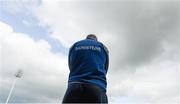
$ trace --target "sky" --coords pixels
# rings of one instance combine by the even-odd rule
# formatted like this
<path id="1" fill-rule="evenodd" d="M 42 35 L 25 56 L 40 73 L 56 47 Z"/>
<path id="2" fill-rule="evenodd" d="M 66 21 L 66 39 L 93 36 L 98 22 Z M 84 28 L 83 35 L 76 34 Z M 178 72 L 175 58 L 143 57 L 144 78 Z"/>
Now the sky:
<path id="1" fill-rule="evenodd" d="M 180 104 L 180 98 L 180 29 L 180 0 L 0 0 L 0 103 L 5 103 L 14 79 L 15 79 L 14 74 L 20 69 L 22 69 L 24 73 L 21 79 L 17 79 L 17 81 L 9 101 L 11 103 L 59 103 L 61 102 L 67 87 L 68 74 L 69 72 L 67 61 L 68 51 L 71 45 L 75 42 L 84 39 L 89 34 L 97 34 L 98 40 L 106 45 L 110 53 L 110 64 L 107 76 L 108 85 L 107 88 L 107 94 L 110 103 L 115 104 Z"/>

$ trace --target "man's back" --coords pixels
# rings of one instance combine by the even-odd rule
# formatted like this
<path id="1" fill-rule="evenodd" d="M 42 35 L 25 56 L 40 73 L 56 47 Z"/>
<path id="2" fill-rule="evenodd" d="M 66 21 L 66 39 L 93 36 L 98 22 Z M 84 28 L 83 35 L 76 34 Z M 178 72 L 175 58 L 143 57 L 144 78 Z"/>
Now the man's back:
<path id="1" fill-rule="evenodd" d="M 97 85 L 105 90 L 106 90 L 106 76 L 108 64 L 108 60 L 107 55 L 109 54 L 105 51 L 108 50 L 103 48 L 105 48 L 103 44 L 97 41 L 90 39 L 86 39 L 75 43 L 71 48 L 69 54 L 69 64 L 70 72 L 69 79 L 69 83 L 77 81 L 78 82 L 91 83 Z"/>
<path id="2" fill-rule="evenodd" d="M 91 34 L 89 35 L 85 38 L 87 39 L 76 42 L 70 49 L 68 59 L 69 67 L 70 71 L 69 75 L 68 86 L 67 90 L 63 99 L 63 103 L 107 103 L 108 101 L 106 93 L 106 88 L 107 84 L 106 79 L 106 74 L 108 69 L 109 61 L 108 51 L 105 46 L 101 43 L 97 41 L 97 37 L 95 35 Z"/>

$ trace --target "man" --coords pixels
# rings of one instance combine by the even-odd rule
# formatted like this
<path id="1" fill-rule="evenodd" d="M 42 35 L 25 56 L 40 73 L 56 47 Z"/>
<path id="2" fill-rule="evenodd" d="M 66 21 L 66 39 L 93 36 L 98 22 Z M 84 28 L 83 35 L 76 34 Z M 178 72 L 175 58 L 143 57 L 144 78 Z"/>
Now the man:
<path id="1" fill-rule="evenodd" d="M 106 93 L 106 88 L 107 84 L 106 79 L 106 75 L 108 70 L 109 62 L 109 57 L 107 48 L 100 42 L 98 42 L 97 38 L 94 34 L 90 34 L 83 40 L 77 42 L 71 47 L 69 51 L 68 62 L 70 71 L 67 90 L 63 99 L 63 103 L 108 103 L 108 101 Z"/>

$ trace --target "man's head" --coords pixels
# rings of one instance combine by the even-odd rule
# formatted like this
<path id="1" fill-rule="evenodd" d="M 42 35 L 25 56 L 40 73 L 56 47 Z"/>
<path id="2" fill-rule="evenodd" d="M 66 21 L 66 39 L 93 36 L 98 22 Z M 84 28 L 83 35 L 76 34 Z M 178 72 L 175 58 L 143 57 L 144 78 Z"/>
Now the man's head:
<path id="1" fill-rule="evenodd" d="M 85 38 L 88 39 L 92 39 L 97 41 L 98 40 L 96 36 L 97 35 L 91 34 L 90 34 Z"/>

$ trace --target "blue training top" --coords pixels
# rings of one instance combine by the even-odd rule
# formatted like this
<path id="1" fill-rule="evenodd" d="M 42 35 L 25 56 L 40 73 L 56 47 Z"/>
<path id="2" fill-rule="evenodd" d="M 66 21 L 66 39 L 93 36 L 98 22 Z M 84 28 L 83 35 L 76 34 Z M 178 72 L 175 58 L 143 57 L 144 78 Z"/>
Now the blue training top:
<path id="1" fill-rule="evenodd" d="M 106 91 L 107 84 L 106 79 L 106 75 L 108 70 L 109 62 L 109 54 L 107 49 L 102 43 L 92 39 L 86 39 L 77 42 L 71 47 L 69 51 L 68 62 L 70 71 L 68 83 L 77 82 L 87 83 L 96 85 Z"/>

